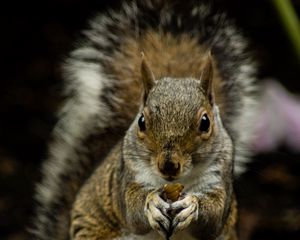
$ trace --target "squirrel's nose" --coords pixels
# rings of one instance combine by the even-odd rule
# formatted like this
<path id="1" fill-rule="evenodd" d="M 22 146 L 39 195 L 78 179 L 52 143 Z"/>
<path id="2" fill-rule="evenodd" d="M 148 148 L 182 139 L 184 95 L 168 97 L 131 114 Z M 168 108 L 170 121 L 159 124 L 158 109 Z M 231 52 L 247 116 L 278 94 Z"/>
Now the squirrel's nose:
<path id="1" fill-rule="evenodd" d="M 175 163 L 171 161 L 166 161 L 163 165 L 159 167 L 161 172 L 165 175 L 171 176 L 175 176 L 179 173 L 180 169 L 180 165 L 179 163 Z"/>

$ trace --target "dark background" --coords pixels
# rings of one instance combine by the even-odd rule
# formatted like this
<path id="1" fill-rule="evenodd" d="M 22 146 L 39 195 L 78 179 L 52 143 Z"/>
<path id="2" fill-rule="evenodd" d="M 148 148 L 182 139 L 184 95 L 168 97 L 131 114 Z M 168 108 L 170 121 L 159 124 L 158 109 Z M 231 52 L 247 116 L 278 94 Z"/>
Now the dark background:
<path id="1" fill-rule="evenodd" d="M 40 178 L 39 169 L 42 161 L 46 156 L 46 145 L 53 126 L 56 121 L 55 114 L 62 100 L 60 93 L 62 86 L 60 64 L 71 49 L 81 30 L 87 26 L 87 20 L 98 12 L 105 10 L 107 6 L 118 5 L 119 1 L 113 0 L 108 1 L 76 0 L 49 0 L 40 2 L 28 1 L 10 1 L 9 5 L 0 7 L 1 14 L 0 31 L 1 46 L 0 57 L 1 64 L 0 87 L 0 239 L 13 240 L 25 239 L 27 235 L 24 229 L 28 226 L 34 205 L 32 199 L 34 183 Z M 283 146 L 274 152 L 262 154 L 256 156 L 248 171 L 237 183 L 240 201 L 241 215 L 241 234 L 244 239 L 300 239 L 300 161 L 299 154 L 292 153 Z M 260 63 L 260 78 L 271 77 L 278 79 L 287 88 L 294 93 L 300 93 L 300 64 L 297 60 L 270 0 L 217 0 L 217 6 L 227 11 L 237 24 L 251 40 L 253 48 Z M 300 14 L 300 0 L 293 1 L 299 16 Z"/>

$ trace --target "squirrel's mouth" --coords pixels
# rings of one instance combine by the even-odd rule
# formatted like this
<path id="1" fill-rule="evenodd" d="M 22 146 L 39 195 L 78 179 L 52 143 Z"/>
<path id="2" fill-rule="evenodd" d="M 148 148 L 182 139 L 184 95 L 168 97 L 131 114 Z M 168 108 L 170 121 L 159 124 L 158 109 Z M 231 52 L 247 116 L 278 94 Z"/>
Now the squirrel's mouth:
<path id="1" fill-rule="evenodd" d="M 175 179 L 173 176 L 172 176 L 165 177 L 166 180 L 171 182 L 172 181 L 176 180 Z"/>
<path id="2" fill-rule="evenodd" d="M 161 177 L 167 181 L 171 182 L 178 179 L 179 177 L 179 175 L 174 175 L 176 176 L 170 175 L 165 175 L 161 174 Z"/>

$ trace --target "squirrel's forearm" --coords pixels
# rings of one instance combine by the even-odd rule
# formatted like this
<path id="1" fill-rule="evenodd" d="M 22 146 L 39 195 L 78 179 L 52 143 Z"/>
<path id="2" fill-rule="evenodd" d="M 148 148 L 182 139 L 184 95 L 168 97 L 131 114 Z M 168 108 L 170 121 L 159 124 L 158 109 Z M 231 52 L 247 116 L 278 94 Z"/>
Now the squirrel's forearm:
<path id="1" fill-rule="evenodd" d="M 83 202 L 78 202 L 74 207 L 72 211 L 71 217 L 70 230 L 70 240 L 92 240 L 111 239 L 120 236 L 120 231 L 118 227 L 111 223 L 103 216 L 101 217 L 97 216 L 99 213 L 99 209 L 93 208 L 86 208 Z"/>
<path id="2" fill-rule="evenodd" d="M 130 183 L 126 186 L 124 197 L 125 195 L 125 205 L 126 213 L 125 211 L 127 226 L 131 231 L 135 233 L 142 234 L 149 232 L 151 228 L 144 212 L 144 210 L 146 198 L 149 192 L 144 187 L 139 184 L 135 183 Z"/>
<path id="3" fill-rule="evenodd" d="M 111 239 L 120 235 L 120 230 L 116 222 L 112 221 L 112 219 L 99 203 L 102 200 L 97 198 L 96 193 L 97 192 L 87 191 L 89 189 L 83 189 L 78 196 L 75 202 L 71 213 L 70 234 L 70 239 L 75 240 L 90 240 Z"/>
<path id="4" fill-rule="evenodd" d="M 117 180 L 115 177 L 115 170 L 117 162 L 115 159 L 118 155 L 112 153 L 106 160 L 93 174 L 86 182 L 77 195 L 71 212 L 70 235 L 71 239 L 76 240 L 84 240 L 82 239 L 90 240 L 113 239 L 121 234 L 121 226 L 123 222 L 120 213 L 120 209 L 115 200 L 118 198 L 118 189 Z"/>
<path id="5" fill-rule="evenodd" d="M 203 195 L 199 196 L 199 213 L 198 220 L 193 225 L 193 233 L 198 237 L 201 233 L 202 239 L 207 240 L 214 239 L 221 234 L 227 219 L 231 206 L 232 196 L 228 195 L 226 191 L 222 188 L 217 188 Z"/>

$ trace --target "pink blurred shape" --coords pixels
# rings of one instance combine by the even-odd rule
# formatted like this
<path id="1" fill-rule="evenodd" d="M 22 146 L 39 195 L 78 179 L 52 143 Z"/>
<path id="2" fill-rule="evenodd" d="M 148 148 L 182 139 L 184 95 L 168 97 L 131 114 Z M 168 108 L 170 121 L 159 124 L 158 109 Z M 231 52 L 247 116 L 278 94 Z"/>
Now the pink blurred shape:
<path id="1" fill-rule="evenodd" d="M 300 151 L 300 98 L 297 96 L 290 93 L 279 83 L 273 80 L 267 80 L 264 85 L 262 98 L 259 107 L 259 113 L 257 117 L 257 133 L 253 143 L 254 151 L 259 152 L 265 152 L 275 150 L 280 145 L 284 145 L 295 151 Z"/>

